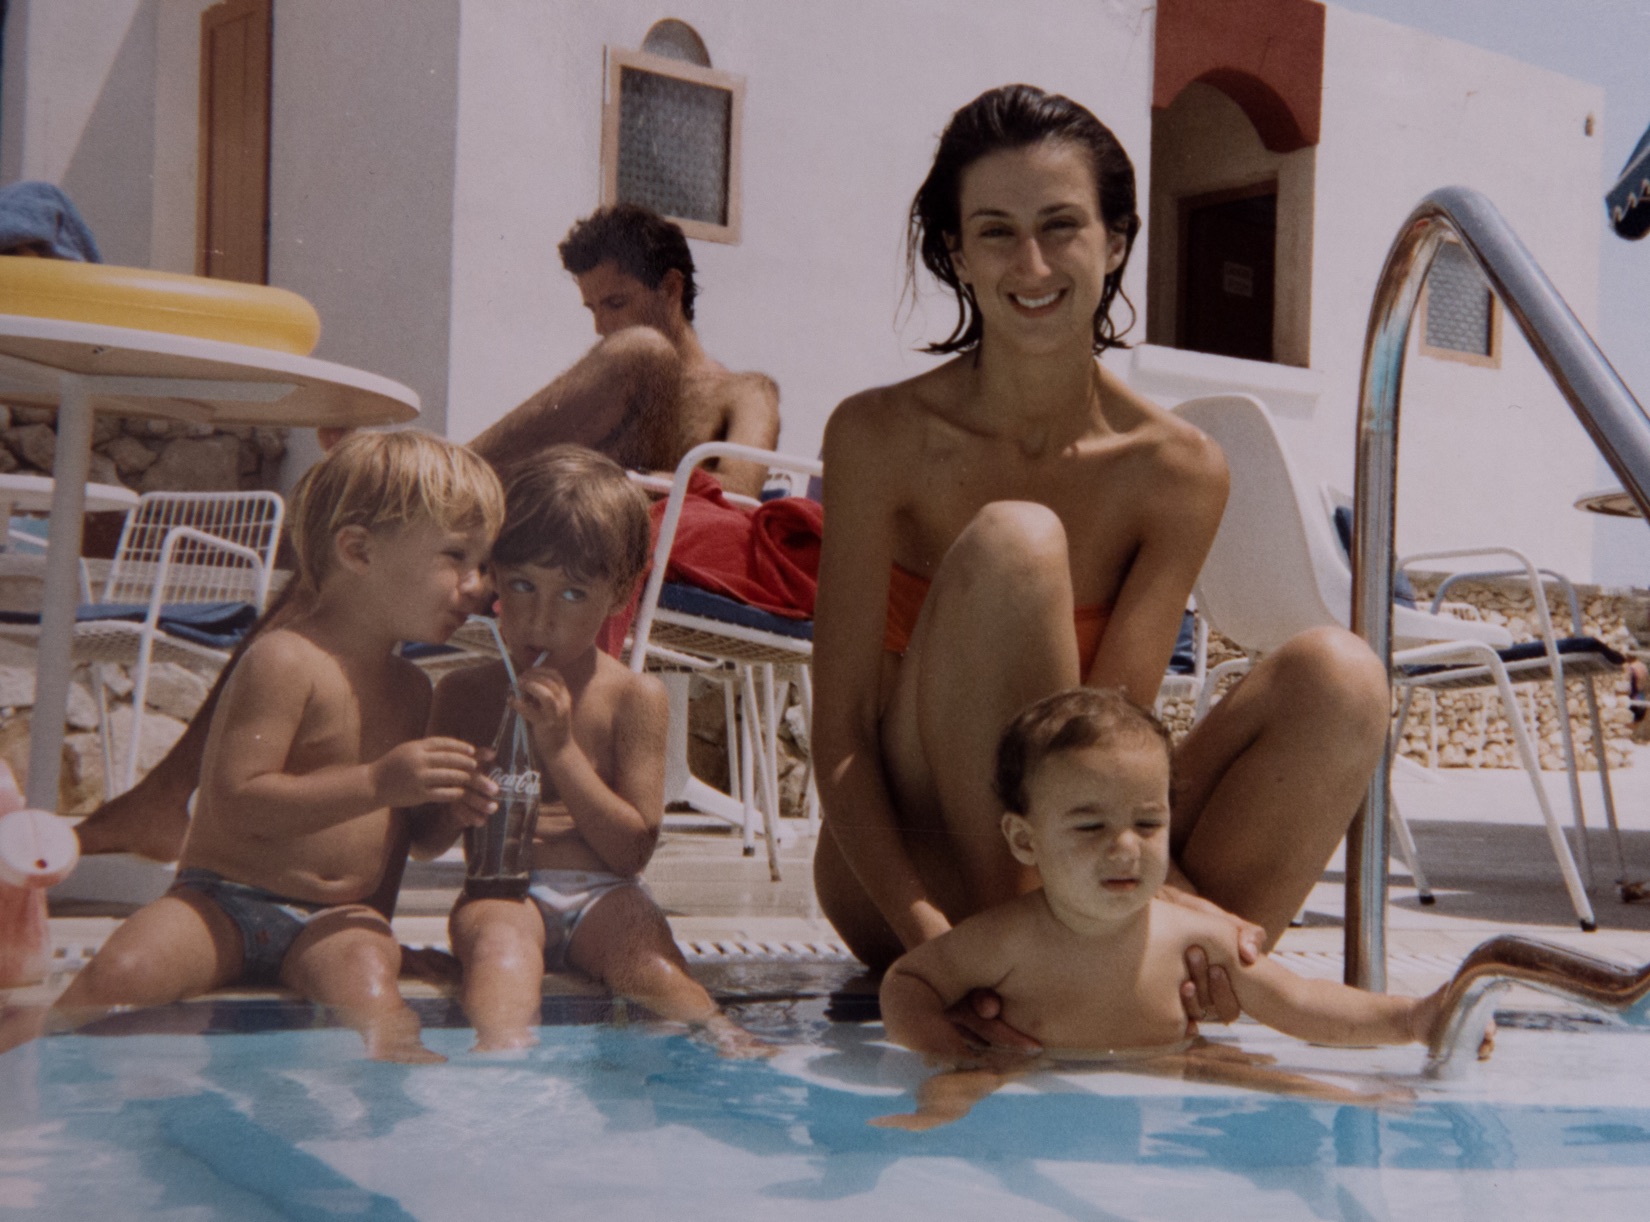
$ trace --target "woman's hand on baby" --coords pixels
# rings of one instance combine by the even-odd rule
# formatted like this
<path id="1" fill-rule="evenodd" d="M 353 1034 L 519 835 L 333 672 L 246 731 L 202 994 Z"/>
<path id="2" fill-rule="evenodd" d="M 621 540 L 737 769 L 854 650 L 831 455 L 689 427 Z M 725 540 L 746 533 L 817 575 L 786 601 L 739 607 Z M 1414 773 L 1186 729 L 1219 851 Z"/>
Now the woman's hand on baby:
<path id="1" fill-rule="evenodd" d="M 982 987 L 972 990 L 945 1012 L 947 1018 L 971 1047 L 977 1050 L 995 1050 L 1032 1057 L 1042 1052 L 1041 1044 L 1001 1019 L 1002 1005 L 1001 997 L 994 990 Z"/>
<path id="2" fill-rule="evenodd" d="M 511 704 L 528 723 L 546 762 L 563 751 L 571 742 L 573 701 L 563 677 L 552 667 L 536 666 L 519 675 L 518 694 L 511 699 Z"/>
<path id="3" fill-rule="evenodd" d="M 369 765 L 369 776 L 376 804 L 393 807 L 414 807 L 429 803 L 454 803 L 462 800 L 477 772 L 477 752 L 471 744 L 454 738 L 431 737 L 404 742 Z"/>
<path id="4" fill-rule="evenodd" d="M 1225 967 L 1211 964 L 1203 947 L 1193 946 L 1187 949 L 1185 960 L 1189 978 L 1181 987 L 1181 999 L 1190 1025 L 1206 1020 L 1230 1024 L 1241 1015 L 1241 1007 Z M 1221 917 L 1234 924 L 1239 961 L 1245 966 L 1254 965 L 1263 951 L 1266 935 L 1263 928 L 1223 909 L 1209 901 L 1177 886 L 1165 884 L 1158 893 L 1163 899 L 1194 910 Z"/>

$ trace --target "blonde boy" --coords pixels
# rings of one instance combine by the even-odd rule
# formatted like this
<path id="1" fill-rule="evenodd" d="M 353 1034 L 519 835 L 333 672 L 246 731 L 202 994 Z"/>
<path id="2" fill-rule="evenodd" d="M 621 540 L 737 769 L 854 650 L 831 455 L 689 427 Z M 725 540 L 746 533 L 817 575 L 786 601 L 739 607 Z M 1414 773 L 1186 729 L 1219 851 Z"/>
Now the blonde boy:
<path id="1" fill-rule="evenodd" d="M 399 641 L 442 642 L 482 603 L 486 590 L 481 568 L 503 514 L 502 489 L 490 468 L 467 450 L 428 434 L 408 431 L 351 435 L 305 476 L 294 495 L 291 518 L 299 579 L 315 595 L 309 609 L 252 642 L 236 668 L 212 720 L 193 820 L 173 888 L 121 925 L 60 998 L 57 1011 L 70 1023 L 115 1006 L 163 1004 L 233 983 L 282 984 L 338 1011 L 363 1037 L 372 1058 L 413 1062 L 443 1059 L 420 1044 L 417 1020 L 396 989 L 400 952 L 385 915 L 407 841 L 404 808 L 461 798 L 473 788 L 477 752 L 457 738 L 421 738 L 431 702 L 428 679 L 394 652 Z"/>
<path id="2" fill-rule="evenodd" d="M 665 919 L 638 878 L 656 847 L 663 811 L 666 696 L 658 679 L 635 673 L 595 647 L 602 622 L 627 602 L 650 554 L 646 497 L 613 460 L 578 446 L 561 444 L 509 480 L 506 521 L 492 555 L 500 627 L 521 679 L 518 709 L 528 723 L 543 780 L 529 894 L 525 899 L 461 897 L 450 916 L 451 944 L 463 967 L 462 1003 L 477 1032 L 479 1052 L 532 1045 L 545 972 L 577 969 L 666 1019 L 688 1022 L 728 1054 L 761 1054 L 768 1050 L 729 1021 L 687 970 Z M 431 732 L 489 743 L 511 695 L 502 662 L 451 673 L 437 685 Z M 483 779 L 472 798 L 428 815 L 414 839 L 415 856 L 434 856 L 453 844 L 463 827 L 484 821 L 495 787 Z"/>
<path id="3" fill-rule="evenodd" d="M 976 1076 L 960 1075 L 922 1097 L 928 1120 L 952 1119 L 1001 1081 L 996 1072 L 1030 1059 L 1019 1053 L 980 1053 L 946 1017 L 946 1009 L 976 987 L 990 988 L 1001 997 L 1003 1021 L 1036 1040 L 1051 1058 L 1185 1050 L 1188 1020 L 1181 999 L 1187 949 L 1196 945 L 1228 972 L 1244 1012 L 1281 1031 L 1316 1043 L 1364 1045 L 1426 1040 L 1439 1013 L 1441 991 L 1423 999 L 1369 993 L 1327 981 L 1302 979 L 1268 956 L 1246 965 L 1237 948 L 1238 927 L 1228 918 L 1157 897 L 1169 873 L 1169 741 L 1161 723 L 1116 692 L 1080 688 L 1046 697 L 1019 714 L 1002 736 L 995 782 L 1006 811 L 1001 828 L 1017 861 L 1039 869 L 1042 887 L 977 915 L 899 958 L 890 968 L 881 986 L 881 1006 L 888 1037 L 943 1064 L 988 1066 Z"/>

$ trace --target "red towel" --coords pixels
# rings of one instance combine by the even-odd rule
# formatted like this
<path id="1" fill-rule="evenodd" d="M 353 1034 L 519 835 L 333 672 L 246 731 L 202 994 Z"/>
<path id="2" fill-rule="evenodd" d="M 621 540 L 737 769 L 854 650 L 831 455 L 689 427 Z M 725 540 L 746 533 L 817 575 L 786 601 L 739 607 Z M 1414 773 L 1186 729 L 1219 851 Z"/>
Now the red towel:
<path id="1" fill-rule="evenodd" d="M 823 521 L 821 504 L 803 497 L 785 497 L 765 502 L 753 510 L 728 503 L 715 476 L 697 469 L 690 478 L 665 579 L 690 584 L 787 618 L 803 620 L 813 616 Z M 634 597 L 629 608 L 607 621 L 598 643 L 616 656 L 639 601 Z M 650 507 L 655 542 L 667 501 L 659 500 Z"/>

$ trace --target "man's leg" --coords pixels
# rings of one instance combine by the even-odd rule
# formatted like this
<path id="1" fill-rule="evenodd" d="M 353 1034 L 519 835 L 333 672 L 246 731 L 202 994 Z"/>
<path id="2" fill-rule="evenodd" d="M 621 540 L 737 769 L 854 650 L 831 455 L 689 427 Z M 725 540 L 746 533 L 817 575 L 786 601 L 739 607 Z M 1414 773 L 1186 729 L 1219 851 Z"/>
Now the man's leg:
<path id="1" fill-rule="evenodd" d="M 182 735 L 163 758 L 128 791 L 108 800 L 76 827 L 82 855 L 129 852 L 160 861 L 172 861 L 178 858 L 189 823 L 187 802 L 198 784 L 203 755 L 214 712 L 222 691 L 240 657 L 259 634 L 289 621 L 305 609 L 308 600 L 301 597 L 301 583 L 295 580 L 288 583 L 234 651 L 201 706 Z"/>
<path id="2" fill-rule="evenodd" d="M 580 361 L 476 437 L 469 446 L 505 477 L 513 470 L 553 445 L 572 442 L 605 453 L 623 466 L 651 470 L 671 470 L 683 452 L 679 415 L 682 375 L 681 360 L 668 339 L 650 327 L 632 327 L 616 332 L 597 343 Z"/>

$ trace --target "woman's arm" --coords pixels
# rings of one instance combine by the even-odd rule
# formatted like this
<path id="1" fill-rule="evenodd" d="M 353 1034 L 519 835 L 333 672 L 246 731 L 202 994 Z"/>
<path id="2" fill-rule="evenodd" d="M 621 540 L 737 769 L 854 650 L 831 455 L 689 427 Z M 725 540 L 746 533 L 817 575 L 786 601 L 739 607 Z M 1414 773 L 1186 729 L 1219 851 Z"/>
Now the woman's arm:
<path id="1" fill-rule="evenodd" d="M 870 392 L 844 402 L 832 416 L 824 436 L 825 520 L 814 628 L 814 669 L 816 688 L 813 729 L 817 776 L 826 824 L 862 887 L 905 948 L 916 947 L 949 927 L 949 923 L 930 898 L 899 835 L 897 814 L 885 783 L 880 738 L 879 685 L 897 502 L 898 464 L 910 461 L 907 445 L 902 447 L 888 392 Z"/>
<path id="2" fill-rule="evenodd" d="M 929 1058 L 955 1064 L 975 1062 L 989 1045 L 971 1040 L 952 1022 L 952 1008 L 974 988 L 998 989 L 1011 970 L 1015 957 L 1014 919 L 1003 907 L 979 915 L 907 952 L 890 966 L 880 988 L 880 1008 L 888 1038 Z M 996 1053 L 1007 1053 L 1011 1062 L 1041 1050 L 1030 1040 L 1030 1047 L 995 1048 Z"/>
<path id="3" fill-rule="evenodd" d="M 1101 646 L 1085 683 L 1095 687 L 1122 687 L 1133 702 L 1149 709 L 1156 700 L 1193 586 L 1218 529 L 1229 486 L 1225 459 L 1213 441 L 1183 422 L 1168 420 L 1170 435 L 1143 456 L 1141 469 L 1131 474 L 1141 489 L 1139 543 L 1112 609 Z"/>

